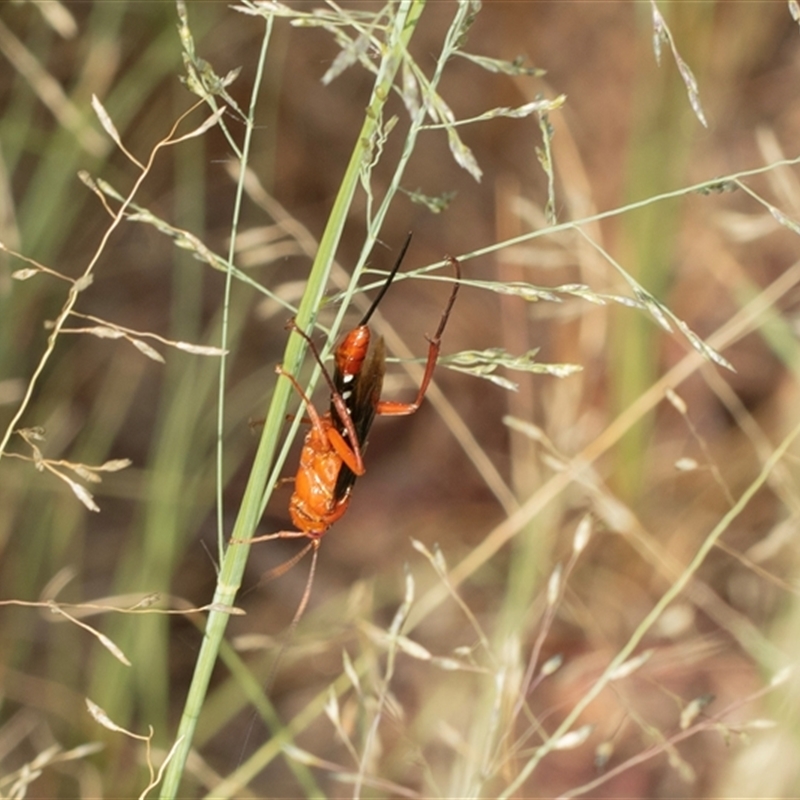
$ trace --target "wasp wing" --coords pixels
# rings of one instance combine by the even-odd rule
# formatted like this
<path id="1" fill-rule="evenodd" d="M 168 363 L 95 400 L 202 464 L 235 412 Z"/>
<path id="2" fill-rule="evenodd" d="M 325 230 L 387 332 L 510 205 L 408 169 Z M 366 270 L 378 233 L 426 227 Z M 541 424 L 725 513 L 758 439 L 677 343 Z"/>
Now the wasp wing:
<path id="1" fill-rule="evenodd" d="M 385 345 L 382 337 L 378 337 L 358 374 L 354 376 L 341 375 L 338 371 L 334 374 L 334 383 L 343 400 L 352 420 L 354 429 L 358 440 L 357 444 L 363 456 L 367 443 L 367 437 L 375 416 L 377 406 L 380 400 L 385 370 Z M 347 466 L 343 464 L 335 486 L 334 497 L 339 500 L 350 491 L 357 477 Z M 337 430 L 347 441 L 348 433 L 337 409 L 331 403 L 331 417 Z"/>

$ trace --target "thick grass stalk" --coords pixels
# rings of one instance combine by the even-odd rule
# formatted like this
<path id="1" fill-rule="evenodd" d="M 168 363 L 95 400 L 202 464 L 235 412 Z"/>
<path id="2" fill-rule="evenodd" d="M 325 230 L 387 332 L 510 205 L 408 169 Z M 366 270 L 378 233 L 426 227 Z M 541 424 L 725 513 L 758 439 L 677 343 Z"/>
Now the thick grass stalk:
<path id="1" fill-rule="evenodd" d="M 359 180 L 360 173 L 388 97 L 405 50 L 424 6 L 424 0 L 404 0 L 398 7 L 375 81 L 369 105 L 312 267 L 305 293 L 298 310 L 297 321 L 301 329 L 308 330 L 320 305 L 333 261 Z M 164 799 L 176 796 L 200 713 L 228 619 L 227 607 L 233 605 L 244 571 L 249 550 L 248 544 L 228 547 L 222 563 L 214 601 L 218 608 L 210 613 L 192 681 L 177 736 L 179 742 L 165 776 L 160 797 Z M 272 468 L 291 390 L 289 381 L 277 381 L 256 456 L 233 531 L 233 538 L 246 539 L 252 536 L 261 514 Z M 302 360 L 306 345 L 299 336 L 289 336 L 282 366 L 288 372 L 295 372 Z"/>

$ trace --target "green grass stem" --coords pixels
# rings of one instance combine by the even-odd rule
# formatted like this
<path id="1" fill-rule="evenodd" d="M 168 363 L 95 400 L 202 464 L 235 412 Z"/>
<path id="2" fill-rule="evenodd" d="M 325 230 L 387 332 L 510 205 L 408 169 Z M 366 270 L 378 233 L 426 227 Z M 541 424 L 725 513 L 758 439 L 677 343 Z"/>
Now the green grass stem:
<path id="1" fill-rule="evenodd" d="M 407 0 L 398 6 L 375 81 L 363 124 L 344 175 L 309 276 L 307 287 L 297 312 L 297 323 L 304 330 L 310 329 L 323 297 L 332 264 L 359 181 L 364 162 L 370 155 L 371 144 L 405 50 L 424 6 L 423 0 Z M 227 624 L 229 614 L 223 610 L 210 613 L 177 735 L 178 746 L 165 774 L 160 797 L 165 800 L 176 796 L 198 719 Z M 252 537 L 271 491 L 270 478 L 291 391 L 290 382 L 278 381 L 267 413 L 265 425 L 232 534 L 233 539 L 247 539 Z M 214 600 L 221 607 L 233 605 L 243 576 L 249 550 L 249 545 L 236 545 L 228 548 L 223 559 Z M 283 362 L 284 369 L 294 375 L 300 365 L 306 347 L 300 336 L 289 336 Z"/>

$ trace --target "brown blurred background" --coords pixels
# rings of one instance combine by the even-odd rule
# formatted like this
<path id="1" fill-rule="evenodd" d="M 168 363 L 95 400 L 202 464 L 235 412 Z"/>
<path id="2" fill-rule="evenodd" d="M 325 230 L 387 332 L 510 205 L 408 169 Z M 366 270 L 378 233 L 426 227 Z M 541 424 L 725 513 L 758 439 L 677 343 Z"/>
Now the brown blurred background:
<path id="1" fill-rule="evenodd" d="M 538 362 L 579 364 L 583 372 L 561 379 L 548 374 L 502 373 L 520 385 L 517 393 L 442 367 L 434 377 L 450 408 L 434 397 L 411 419 L 377 420 L 349 512 L 324 540 L 309 610 L 287 648 L 270 697 L 287 721 L 342 672 L 342 650 L 373 658 L 377 676 L 384 658 L 368 631 L 388 626 L 403 593 L 403 565 L 409 563 L 420 596 L 442 584 L 408 539 L 440 546 L 450 566 L 459 565 L 585 447 L 597 456 L 590 473 L 568 481 L 504 546 L 466 573 L 460 594 L 491 642 L 520 648 L 511 660 L 521 674 L 546 620 L 544 589 L 555 564 L 569 561 L 576 522 L 591 511 L 596 534 L 567 579 L 540 656 L 562 655 L 565 665 L 529 695 L 530 714 L 510 723 L 482 784 L 485 797 L 507 784 L 532 751 L 587 691 L 796 422 L 796 235 L 740 190 L 718 194 L 681 193 L 583 226 L 589 236 L 701 337 L 708 337 L 759 296 L 765 305 L 746 312 L 744 333 L 722 341 L 735 374 L 708 363 L 672 384 L 688 409 L 681 415 L 652 385 L 687 356 L 686 338 L 663 332 L 642 311 L 575 300 L 533 303 L 465 285 L 444 338 L 443 353 L 501 347 L 516 355 L 538 347 Z M 439 90 L 459 119 L 564 93 L 566 105 L 551 115 L 557 220 L 570 221 L 794 156 L 800 121 L 798 28 L 783 2 L 660 3 L 681 56 L 696 76 L 708 127 L 700 125 L 667 44 L 659 67 L 653 55 L 651 6 L 643 2 L 493 2 L 483 4 L 464 49 L 545 69 L 545 77 L 495 75 L 459 58 L 449 63 Z M 20 425 L 46 429 L 45 455 L 87 464 L 130 457 L 134 466 L 91 487 L 102 512 L 87 512 L 61 480 L 12 458 L 0 465 L 0 582 L 2 599 L 36 600 L 64 579 L 58 600 L 80 603 L 114 594 L 158 592 L 202 606 L 215 585 L 214 459 L 217 362 L 165 347 L 161 366 L 122 341 L 63 335 Z M 516 796 L 551 797 L 598 780 L 595 797 L 795 796 L 795 723 L 780 716 L 795 695 L 744 705 L 719 728 L 680 741 L 680 713 L 693 699 L 713 695 L 707 715 L 756 693 L 775 669 L 792 660 L 797 492 L 790 460 L 734 521 L 687 589 L 644 638 L 655 654 L 629 681 L 614 683 L 580 719 L 596 726 L 585 745 L 549 756 Z M 126 194 L 137 174 L 90 114 L 90 94 L 100 97 L 130 151 L 143 160 L 188 105 L 173 3 L 26 3 L 0 7 L 0 227 L 4 244 L 70 277 L 81 274 L 110 219 L 76 175 L 82 168 Z M 103 753 L 50 768 L 27 790 L 30 798 L 140 792 L 143 784 L 140 747 L 99 728 L 82 708 L 86 694 L 128 728 L 155 727 L 157 745 L 168 748 L 201 639 L 194 620 L 105 616 L 89 619 L 124 648 L 135 667 L 123 668 L 82 632 L 25 608 L 4 608 L 0 617 L 3 646 L 2 771 L 9 773 L 54 743 L 105 742 Z M 470 254 L 546 225 L 547 178 L 535 154 L 543 141 L 536 118 L 492 120 L 458 129 L 484 172 L 479 183 L 454 163 L 443 131 L 423 132 L 402 184 L 409 191 L 455 197 L 440 215 L 402 198 L 394 204 L 370 263 L 386 270 L 408 230 L 415 232 L 405 270 L 418 269 L 449 253 L 464 257 L 465 278 L 552 286 L 583 282 L 599 293 L 631 294 L 607 260 L 573 230 L 472 258 Z M 274 201 L 319 239 L 362 121 L 373 78 L 356 65 L 327 86 L 319 81 L 339 51 L 328 32 L 277 23 L 270 46 L 250 167 Z M 175 340 L 216 343 L 224 278 L 150 225 L 129 221 L 112 235 L 77 310 Z M 398 711 L 385 726 L 373 773 L 424 796 L 454 796 L 460 759 L 469 763 L 485 678 L 401 656 L 391 688 Z M 227 392 L 225 522 L 228 534 L 258 441 L 247 421 L 264 414 L 284 347 L 288 312 L 239 283 L 231 300 L 232 348 Z M 228 169 L 233 153 L 218 128 L 162 153 L 135 202 L 225 254 L 235 186 Z M 0 268 L 0 415 L 6 428 L 46 344 L 45 325 L 63 305 L 66 283 L 44 276 L 14 283 L 21 262 L 6 256 Z M 194 766 L 188 790 L 200 796 L 268 738 L 235 680 L 221 667 L 198 735 L 203 767 Z M 296 542 L 255 546 L 231 637 L 278 637 L 291 620 L 305 585 L 307 565 L 265 583 L 263 574 L 296 551 Z M 242 67 L 229 93 L 247 108 L 264 24 L 221 3 L 189 3 L 189 17 L 198 52 L 220 74 Z M 294 304 L 310 263 L 286 237 L 272 241 L 274 219 L 250 199 L 243 209 L 238 266 L 270 290 Z M 381 319 L 421 358 L 447 293 L 437 281 L 398 281 L 381 305 Z M 472 647 L 476 667 L 493 669 L 464 613 L 451 600 L 424 614 L 412 638 L 442 657 Z M 800 206 L 796 168 L 776 167 L 746 180 L 752 190 L 795 220 Z M 456 6 L 430 1 L 410 49 L 429 74 Z M 355 768 L 321 711 L 299 743 L 322 760 Z M 278 760 L 250 785 L 255 796 L 311 796 Z M 353 214 L 337 258 L 347 270 L 364 238 L 363 199 Z M 263 685 L 277 645 L 251 639 L 245 656 Z M 289 488 L 276 490 L 259 532 L 286 528 Z M 319 790 L 334 797 L 353 793 L 329 765 L 313 769 Z M 403 140 L 396 136 L 374 174 L 374 192 L 381 197 Z M 414 389 L 399 364 L 390 364 L 385 396 L 412 397 Z M 507 414 L 540 427 L 549 442 L 535 444 L 502 422 Z M 741 736 L 736 723 L 776 715 L 779 732 Z M 643 409 L 617 442 L 613 421 L 637 401 Z M 627 762 L 650 746 L 659 750 L 650 760 Z M 681 457 L 699 464 L 689 473 L 674 469 Z M 227 123 L 240 141 L 244 126 L 231 114 Z M 405 111 L 397 99 L 389 106 L 406 127 Z M 356 720 L 358 703 L 351 695 L 343 706 Z M 371 3 L 344 3 L 351 11 L 377 8 Z M 284 472 L 297 464 L 297 442 Z"/>

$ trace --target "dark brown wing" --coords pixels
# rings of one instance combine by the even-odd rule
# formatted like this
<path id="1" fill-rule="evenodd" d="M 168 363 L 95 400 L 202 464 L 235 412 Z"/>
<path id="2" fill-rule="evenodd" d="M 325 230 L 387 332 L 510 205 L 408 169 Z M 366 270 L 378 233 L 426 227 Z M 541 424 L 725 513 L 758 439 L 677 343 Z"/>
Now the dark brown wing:
<path id="1" fill-rule="evenodd" d="M 385 346 L 382 337 L 378 337 L 358 374 L 350 378 L 335 372 L 333 378 L 336 389 L 341 395 L 350 414 L 358 441 L 358 446 L 363 456 L 367 443 L 367 437 L 376 413 L 376 408 L 381 396 L 385 367 Z M 334 497 L 338 499 L 343 498 L 352 487 L 357 477 L 347 466 L 343 464 L 334 491 Z M 348 434 L 336 408 L 331 403 L 331 418 L 337 430 L 347 440 Z"/>

